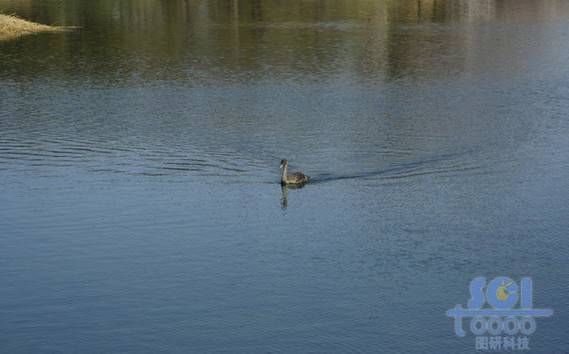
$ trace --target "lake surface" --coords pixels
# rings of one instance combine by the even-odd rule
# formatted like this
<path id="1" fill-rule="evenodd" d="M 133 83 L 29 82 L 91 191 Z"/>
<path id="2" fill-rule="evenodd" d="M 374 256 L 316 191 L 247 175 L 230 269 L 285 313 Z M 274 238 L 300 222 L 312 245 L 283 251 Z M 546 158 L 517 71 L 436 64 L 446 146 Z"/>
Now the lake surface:
<path id="1" fill-rule="evenodd" d="M 226 353 L 306 352 L 451 353 L 474 352 L 474 337 L 458 338 L 445 312 L 457 304 L 467 305 L 469 280 L 477 276 L 533 277 L 535 306 L 554 309 L 554 317 L 537 320 L 538 330 L 530 338 L 531 353 L 569 353 L 569 101 L 569 3 L 565 1 L 507 1 L 225 0 L 168 1 L 0 0 L 0 10 L 38 22 L 81 27 L 68 33 L 34 35 L 0 43 L 0 353 Z M 301 189 L 280 189 L 279 161 L 284 158 L 315 181 Z"/>

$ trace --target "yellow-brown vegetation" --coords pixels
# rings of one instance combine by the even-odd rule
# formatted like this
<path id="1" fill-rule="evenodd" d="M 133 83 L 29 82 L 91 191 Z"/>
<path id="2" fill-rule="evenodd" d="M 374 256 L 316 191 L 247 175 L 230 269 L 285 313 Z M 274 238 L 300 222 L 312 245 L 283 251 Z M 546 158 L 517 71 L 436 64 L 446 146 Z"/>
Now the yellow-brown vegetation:
<path id="1" fill-rule="evenodd" d="M 12 15 L 0 14 L 0 41 L 16 38 L 24 35 L 45 32 L 59 32 L 67 30 L 69 27 L 53 26 L 31 22 Z"/>

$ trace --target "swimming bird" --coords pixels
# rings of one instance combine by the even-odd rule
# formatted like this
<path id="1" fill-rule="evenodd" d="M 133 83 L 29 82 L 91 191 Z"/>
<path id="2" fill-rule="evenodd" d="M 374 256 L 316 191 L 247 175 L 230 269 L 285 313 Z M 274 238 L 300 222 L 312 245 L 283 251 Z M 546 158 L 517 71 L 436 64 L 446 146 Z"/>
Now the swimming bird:
<path id="1" fill-rule="evenodd" d="M 310 178 L 302 173 L 298 172 L 293 173 L 289 175 L 288 172 L 288 161 L 285 159 L 281 161 L 281 165 L 279 166 L 283 169 L 282 173 L 281 182 L 282 185 L 302 185 L 309 182 Z"/>

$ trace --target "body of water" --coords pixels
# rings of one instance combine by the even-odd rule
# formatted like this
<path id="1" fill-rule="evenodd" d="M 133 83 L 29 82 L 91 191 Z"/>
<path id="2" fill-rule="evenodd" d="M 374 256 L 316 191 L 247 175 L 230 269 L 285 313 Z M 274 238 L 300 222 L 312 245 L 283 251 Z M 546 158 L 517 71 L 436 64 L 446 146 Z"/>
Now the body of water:
<path id="1" fill-rule="evenodd" d="M 477 276 L 533 277 L 535 307 L 553 308 L 555 316 L 537 320 L 537 331 L 529 338 L 532 353 L 569 353 L 569 258 L 569 4 L 565 1 L 526 1 L 214 0 L 95 0 L 0 0 L 0 10 L 42 23 L 81 27 L 68 33 L 31 35 L 0 43 L 0 353 L 267 353 L 271 352 L 454 353 L 475 351 L 474 336 L 458 338 L 445 312 L 457 304 L 467 305 L 469 280 Z M 291 168 L 311 176 L 313 182 L 300 189 L 281 188 L 279 162 L 287 157 Z"/>

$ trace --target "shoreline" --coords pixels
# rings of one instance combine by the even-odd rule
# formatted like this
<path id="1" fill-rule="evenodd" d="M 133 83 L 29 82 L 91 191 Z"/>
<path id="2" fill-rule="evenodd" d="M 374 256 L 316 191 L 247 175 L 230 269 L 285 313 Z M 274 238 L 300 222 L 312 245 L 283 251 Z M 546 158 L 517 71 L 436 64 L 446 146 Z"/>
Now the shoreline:
<path id="1" fill-rule="evenodd" d="M 25 20 L 14 15 L 0 14 L 0 41 L 4 41 L 12 39 L 31 34 L 51 32 L 54 33 L 63 32 L 69 29 L 69 27 L 59 26 L 54 26 L 37 23 Z"/>

